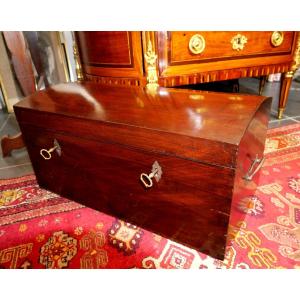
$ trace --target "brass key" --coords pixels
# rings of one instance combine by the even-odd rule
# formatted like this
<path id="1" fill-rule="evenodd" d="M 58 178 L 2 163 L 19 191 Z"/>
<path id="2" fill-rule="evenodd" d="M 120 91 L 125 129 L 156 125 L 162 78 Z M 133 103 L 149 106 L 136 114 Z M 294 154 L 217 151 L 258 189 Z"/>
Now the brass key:
<path id="1" fill-rule="evenodd" d="M 146 188 L 149 188 L 153 186 L 153 183 L 152 178 L 154 177 L 158 183 L 159 179 L 160 180 L 162 173 L 161 167 L 160 166 L 157 161 L 155 161 L 152 166 L 152 171 L 149 175 L 145 173 L 143 173 L 140 175 L 140 179 Z"/>
<path id="2" fill-rule="evenodd" d="M 57 153 L 60 157 L 61 153 L 61 149 L 59 144 L 57 140 L 55 138 L 54 140 L 54 146 L 51 148 L 47 150 L 48 149 L 41 149 L 40 151 L 40 155 L 46 160 L 50 160 L 52 158 L 52 154 L 51 154 L 55 149 Z"/>

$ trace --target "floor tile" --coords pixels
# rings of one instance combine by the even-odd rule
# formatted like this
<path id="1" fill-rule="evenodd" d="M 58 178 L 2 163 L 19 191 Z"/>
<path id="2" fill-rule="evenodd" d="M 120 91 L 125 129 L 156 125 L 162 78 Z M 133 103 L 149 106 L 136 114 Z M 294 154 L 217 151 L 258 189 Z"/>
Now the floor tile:
<path id="1" fill-rule="evenodd" d="M 300 83 L 293 81 L 291 87 L 288 100 L 285 111 L 284 110 L 283 118 L 297 116 L 300 114 Z M 271 114 L 271 121 L 273 118 L 277 118 L 278 106 L 280 91 L 280 82 L 266 82 L 262 95 L 272 97 Z M 259 79 L 253 78 L 245 78 L 240 80 L 240 92 L 245 93 L 258 94 L 259 83 Z"/>
<path id="2" fill-rule="evenodd" d="M 268 127 L 269 128 L 275 128 L 284 126 L 298 123 L 294 120 L 292 119 L 281 119 L 283 120 L 278 120 L 274 122 L 269 122 Z"/>
<path id="3" fill-rule="evenodd" d="M 20 129 L 18 123 L 14 114 L 9 114 L 9 115 L 5 123 L 0 132 L 0 135 L 14 135 L 20 132 Z"/>
<path id="4" fill-rule="evenodd" d="M 9 115 L 0 110 L 0 134 L 3 129 L 9 117 Z"/>
<path id="5" fill-rule="evenodd" d="M 0 146 L 0 178 L 7 178 L 21 176 L 20 174 L 25 175 L 26 172 L 33 173 L 32 169 L 29 156 L 26 148 L 21 149 L 13 150 L 10 156 L 4 158 L 2 155 L 2 150 Z M 14 114 L 4 114 L 8 117 L 4 125 L 1 129 L 0 133 L 0 137 L 7 135 L 14 135 L 20 132 L 20 130 Z"/>
<path id="6" fill-rule="evenodd" d="M 298 117 L 293 117 L 294 120 L 298 122 L 300 122 L 300 116 L 296 116 Z"/>
<path id="7" fill-rule="evenodd" d="M 10 155 L 11 156 L 3 157 L 2 154 L 2 150 L 0 146 L 0 169 L 10 166 L 21 165 L 19 164 L 29 163 L 30 161 L 30 159 L 27 151 L 26 148 L 18 149 L 12 151 Z"/>
<path id="8" fill-rule="evenodd" d="M 300 97 L 299 95 L 297 100 L 295 95 L 293 99 L 293 95 L 291 95 L 291 97 L 288 101 L 288 103 L 284 112 L 284 115 L 292 116 L 298 116 L 300 112 Z M 293 94 L 292 92 L 291 94 Z"/>
<path id="9" fill-rule="evenodd" d="M 280 83 L 278 82 L 266 82 L 264 89 L 262 94 L 263 96 L 272 97 L 272 109 L 277 112 L 278 108 L 278 102 L 280 90 Z M 258 95 L 259 87 L 259 79 L 253 78 L 244 78 L 239 80 L 240 84 L 240 93 L 247 93 L 251 94 Z"/>
<path id="10" fill-rule="evenodd" d="M 0 179 L 14 178 L 34 173 L 31 163 L 25 163 L 27 164 L 16 166 L 18 167 L 10 167 L 6 169 L 0 169 Z"/>
<path id="11" fill-rule="evenodd" d="M 2 155 L 2 151 L 0 148 L 0 169 L 1 169 L 8 166 L 13 166 L 22 164 L 30 162 L 30 159 L 27 151 L 26 148 L 21 149 L 13 150 L 10 156 L 4 158 Z"/>

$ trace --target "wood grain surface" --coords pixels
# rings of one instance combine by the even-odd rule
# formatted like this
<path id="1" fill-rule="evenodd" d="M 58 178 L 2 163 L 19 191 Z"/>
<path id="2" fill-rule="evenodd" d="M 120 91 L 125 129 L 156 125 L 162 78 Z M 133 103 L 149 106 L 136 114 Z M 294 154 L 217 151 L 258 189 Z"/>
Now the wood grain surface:
<path id="1" fill-rule="evenodd" d="M 256 156 L 262 157 L 271 99 L 267 97 L 181 90 L 160 88 L 154 93 L 142 88 L 125 88 L 101 86 L 97 84 L 83 82 L 79 83 L 58 85 L 39 92 L 21 101 L 14 108 L 40 186 L 90 207 L 132 223 L 220 259 L 224 258 L 228 226 L 234 194 L 243 186 L 243 178 Z M 162 170 L 161 180 L 157 181 L 153 178 L 153 186 L 146 189 L 139 178 L 142 173 L 151 174 L 153 163 L 157 161 Z M 52 149 L 55 139 L 58 143 L 62 152 L 52 151 L 50 160 L 45 160 L 40 154 L 40 149 Z"/>

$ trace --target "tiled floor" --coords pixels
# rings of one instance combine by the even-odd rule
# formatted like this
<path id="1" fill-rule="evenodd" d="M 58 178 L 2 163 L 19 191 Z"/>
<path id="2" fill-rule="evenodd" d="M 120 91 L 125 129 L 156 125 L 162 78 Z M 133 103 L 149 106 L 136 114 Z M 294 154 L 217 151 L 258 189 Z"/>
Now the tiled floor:
<path id="1" fill-rule="evenodd" d="M 27 174 L 33 173 L 33 171 L 28 154 L 26 149 L 14 150 L 10 157 L 3 158 L 2 154 L 2 150 L 0 146 L 0 178 L 9 178 L 21 176 Z M 19 127 L 16 120 L 15 116 L 12 114 L 6 114 L 0 111 L 0 137 L 7 135 L 14 135 L 19 132 Z"/>
<path id="2" fill-rule="evenodd" d="M 278 104 L 280 88 L 280 83 L 278 82 L 266 83 L 263 93 L 264 96 L 269 96 L 273 98 L 272 103 L 271 114 L 270 119 L 269 128 L 273 128 L 287 125 L 296 123 L 300 123 L 300 82 L 293 81 L 291 86 L 288 100 L 286 108 L 282 119 L 280 120 L 277 119 Z M 246 93 L 255 94 L 258 92 L 259 84 L 259 80 L 254 78 L 247 78 L 245 79 L 240 79 L 240 93 Z"/>
<path id="3" fill-rule="evenodd" d="M 287 106 L 282 120 L 277 120 L 277 112 L 278 100 L 280 85 L 278 82 L 270 83 L 266 83 L 263 95 L 269 96 L 273 97 L 271 116 L 269 126 L 271 128 L 297 123 L 300 123 L 300 83 L 293 81 L 291 88 Z M 33 173 L 33 171 L 28 154 L 26 149 L 17 150 L 13 151 L 11 156 L 3 159 L 1 148 L 0 150 L 0 178 L 9 178 L 21 176 L 27 174 Z M 0 110 L 0 137 L 7 135 L 13 135 L 19 132 L 19 128 L 16 120 L 13 114 L 7 115 Z M 259 83 L 257 79 L 254 78 L 240 79 L 240 93 L 257 94 Z"/>

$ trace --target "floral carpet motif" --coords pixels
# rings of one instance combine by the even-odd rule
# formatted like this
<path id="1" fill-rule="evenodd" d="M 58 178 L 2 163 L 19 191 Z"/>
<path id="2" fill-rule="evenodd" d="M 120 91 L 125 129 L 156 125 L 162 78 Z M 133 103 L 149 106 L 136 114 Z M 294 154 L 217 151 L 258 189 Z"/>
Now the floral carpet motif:
<path id="1" fill-rule="evenodd" d="M 223 262 L 138 227 L 91 209 L 42 189 L 38 186 L 34 175 L 0 181 L 0 268 L 198 268 L 300 268 L 300 124 L 269 130 L 265 150 L 266 160 L 260 174 L 259 181 L 251 184 L 242 192 L 237 193 L 232 209 L 225 258 Z"/>

